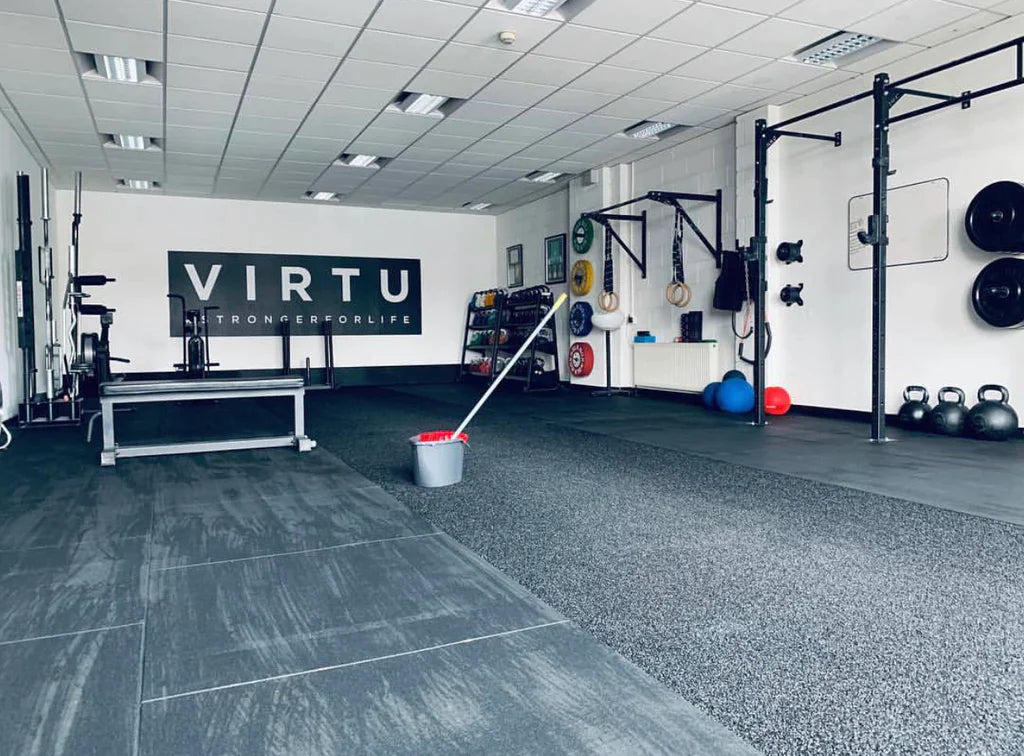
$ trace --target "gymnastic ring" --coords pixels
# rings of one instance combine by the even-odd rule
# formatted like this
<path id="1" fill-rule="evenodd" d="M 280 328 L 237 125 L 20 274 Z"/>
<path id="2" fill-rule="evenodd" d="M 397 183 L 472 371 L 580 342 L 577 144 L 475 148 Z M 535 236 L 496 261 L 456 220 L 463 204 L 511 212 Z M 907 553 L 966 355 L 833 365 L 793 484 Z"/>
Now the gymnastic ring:
<path id="1" fill-rule="evenodd" d="M 618 310 L 620 302 L 618 294 L 613 292 L 602 291 L 599 295 L 598 300 L 598 304 L 601 309 L 606 312 L 613 312 Z"/>
<path id="2" fill-rule="evenodd" d="M 580 297 L 587 295 L 592 288 L 594 277 L 593 264 L 588 260 L 579 260 L 572 266 L 571 277 L 571 289 L 573 296 Z"/>
<path id="3" fill-rule="evenodd" d="M 668 302 L 678 307 L 686 307 L 689 303 L 692 297 L 692 292 L 689 286 L 682 282 L 674 281 L 666 287 L 666 298 Z"/>

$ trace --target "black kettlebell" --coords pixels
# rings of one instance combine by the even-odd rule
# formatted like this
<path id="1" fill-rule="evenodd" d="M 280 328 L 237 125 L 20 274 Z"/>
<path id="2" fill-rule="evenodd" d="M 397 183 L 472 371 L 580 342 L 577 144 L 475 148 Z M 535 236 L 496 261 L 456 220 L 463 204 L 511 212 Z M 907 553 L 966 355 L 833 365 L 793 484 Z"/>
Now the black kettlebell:
<path id="1" fill-rule="evenodd" d="M 958 387 L 943 387 L 937 393 L 938 403 L 928 415 L 928 424 L 931 430 L 936 433 L 953 436 L 962 434 L 966 423 L 967 409 L 965 405 L 965 393 Z M 943 400 L 943 396 L 953 394 L 957 397 L 956 401 Z"/>
<path id="2" fill-rule="evenodd" d="M 981 387 L 978 392 L 979 403 L 969 410 L 967 424 L 968 432 L 974 437 L 985 440 L 1004 441 L 1017 434 L 1019 423 L 1018 415 L 1008 403 L 1010 393 L 1004 386 L 988 384 Z M 1001 393 L 998 400 L 986 400 L 984 395 L 989 391 Z"/>
<path id="3" fill-rule="evenodd" d="M 903 394 L 904 402 L 898 413 L 898 421 L 901 426 L 908 429 L 921 429 L 932 408 L 929 403 L 929 393 L 923 386 L 911 385 L 906 388 Z M 913 399 L 912 394 L 916 392 L 921 395 L 920 399 Z"/>

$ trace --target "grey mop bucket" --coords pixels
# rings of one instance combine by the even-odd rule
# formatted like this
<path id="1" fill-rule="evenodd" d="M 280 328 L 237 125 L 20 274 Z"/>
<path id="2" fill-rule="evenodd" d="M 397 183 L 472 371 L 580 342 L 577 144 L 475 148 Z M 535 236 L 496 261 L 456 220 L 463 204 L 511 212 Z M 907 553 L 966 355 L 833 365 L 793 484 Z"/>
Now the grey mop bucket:
<path id="1" fill-rule="evenodd" d="M 465 444 L 459 439 L 435 440 L 420 440 L 420 436 L 414 436 L 409 439 L 412 446 L 414 479 L 416 485 L 423 487 L 441 487 L 455 484 L 461 481 L 463 472 L 464 448 Z"/>

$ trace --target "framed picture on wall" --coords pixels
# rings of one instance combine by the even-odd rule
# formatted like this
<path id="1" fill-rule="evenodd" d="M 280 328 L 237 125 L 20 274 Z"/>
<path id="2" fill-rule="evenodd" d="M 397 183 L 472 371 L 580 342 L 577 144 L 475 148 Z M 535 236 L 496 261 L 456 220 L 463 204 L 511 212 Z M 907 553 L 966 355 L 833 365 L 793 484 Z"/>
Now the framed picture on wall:
<path id="1" fill-rule="evenodd" d="M 524 279 L 522 245 L 515 245 L 507 248 L 508 287 L 512 288 L 522 286 Z"/>
<path id="2" fill-rule="evenodd" d="M 544 244 L 545 256 L 545 284 L 565 283 L 566 279 L 566 259 L 567 237 L 566 233 L 545 238 Z"/>

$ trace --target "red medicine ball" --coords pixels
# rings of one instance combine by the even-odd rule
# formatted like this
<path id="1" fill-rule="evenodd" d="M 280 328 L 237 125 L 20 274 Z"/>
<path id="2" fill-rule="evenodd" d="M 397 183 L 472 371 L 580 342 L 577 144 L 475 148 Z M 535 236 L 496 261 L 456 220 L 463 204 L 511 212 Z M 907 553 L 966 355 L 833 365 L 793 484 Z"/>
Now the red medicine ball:
<path id="1" fill-rule="evenodd" d="M 787 391 L 781 387 L 767 387 L 765 391 L 765 410 L 767 414 L 774 415 L 783 415 L 787 413 L 791 406 L 791 399 Z"/>

